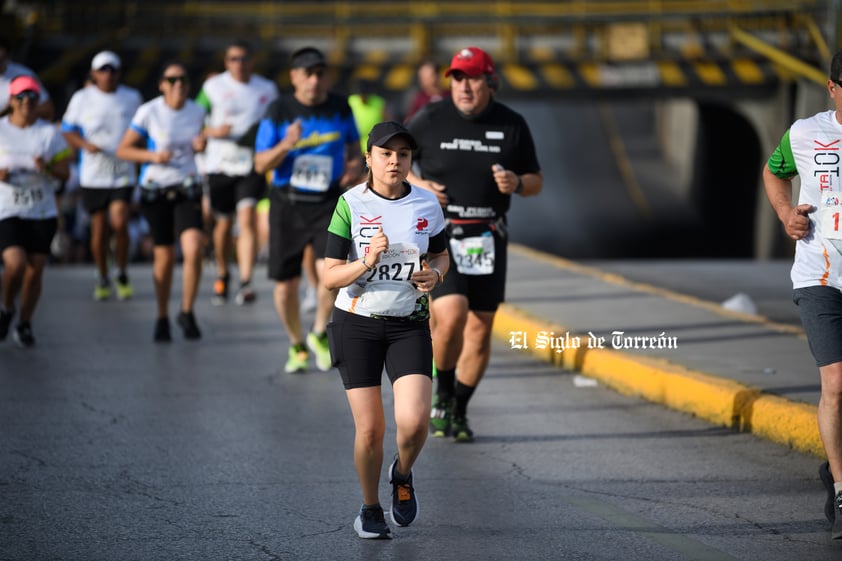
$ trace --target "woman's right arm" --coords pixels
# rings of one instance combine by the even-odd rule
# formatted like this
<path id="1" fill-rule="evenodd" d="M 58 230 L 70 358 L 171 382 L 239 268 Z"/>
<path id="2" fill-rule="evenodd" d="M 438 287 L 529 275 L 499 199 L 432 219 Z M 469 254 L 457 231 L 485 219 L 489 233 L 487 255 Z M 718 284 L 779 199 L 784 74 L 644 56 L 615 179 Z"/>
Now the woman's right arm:
<path id="1" fill-rule="evenodd" d="M 325 258 L 324 262 L 323 277 L 324 286 L 330 290 L 342 288 L 350 285 L 362 276 L 370 271 L 369 267 L 373 267 L 373 263 L 368 263 L 366 257 L 351 261 L 332 258 Z"/>
<path id="2" fill-rule="evenodd" d="M 138 163 L 166 163 L 170 157 L 168 151 L 154 152 L 137 146 L 142 142 L 143 138 L 138 132 L 130 127 L 125 133 L 116 151 L 116 156 L 121 159 Z"/>

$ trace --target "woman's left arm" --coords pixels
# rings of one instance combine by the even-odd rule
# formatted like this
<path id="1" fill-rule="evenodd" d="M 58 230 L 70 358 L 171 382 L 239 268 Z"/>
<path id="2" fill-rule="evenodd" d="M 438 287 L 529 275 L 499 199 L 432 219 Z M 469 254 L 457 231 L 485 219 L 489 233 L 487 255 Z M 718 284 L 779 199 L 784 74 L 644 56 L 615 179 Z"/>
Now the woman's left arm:
<path id="1" fill-rule="evenodd" d="M 450 261 L 448 252 L 446 249 L 438 253 L 428 253 L 427 258 L 423 261 L 421 270 L 416 271 L 412 274 L 411 279 L 419 290 L 423 292 L 430 292 L 439 284 L 443 281 L 444 277 L 448 270 Z"/>

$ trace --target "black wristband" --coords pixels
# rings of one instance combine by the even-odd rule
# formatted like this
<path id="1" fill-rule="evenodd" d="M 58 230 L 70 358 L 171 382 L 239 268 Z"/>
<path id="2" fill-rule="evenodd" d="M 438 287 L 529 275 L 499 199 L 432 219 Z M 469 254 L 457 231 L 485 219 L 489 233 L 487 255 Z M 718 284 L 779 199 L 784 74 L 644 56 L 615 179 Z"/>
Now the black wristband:
<path id="1" fill-rule="evenodd" d="M 523 184 L 522 177 L 518 175 L 518 183 L 516 188 L 513 193 L 519 194 L 522 192 L 523 188 Z"/>

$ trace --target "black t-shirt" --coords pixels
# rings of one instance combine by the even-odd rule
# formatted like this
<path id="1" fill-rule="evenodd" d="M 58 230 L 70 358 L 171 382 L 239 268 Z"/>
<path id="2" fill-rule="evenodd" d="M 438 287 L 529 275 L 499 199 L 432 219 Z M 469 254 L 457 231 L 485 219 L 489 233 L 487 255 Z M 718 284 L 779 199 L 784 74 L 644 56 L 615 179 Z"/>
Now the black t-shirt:
<path id="1" fill-rule="evenodd" d="M 492 166 L 497 163 L 519 175 L 526 173 L 538 173 L 540 169 L 531 133 L 523 116 L 494 100 L 482 114 L 469 118 L 460 113 L 450 99 L 426 105 L 407 125 L 419 146 L 412 159 L 419 165 L 422 177 L 445 185 L 450 201 L 445 211 L 446 218 L 479 219 L 492 219 L 505 215 L 510 206 L 511 196 L 500 193 L 493 178 Z"/>

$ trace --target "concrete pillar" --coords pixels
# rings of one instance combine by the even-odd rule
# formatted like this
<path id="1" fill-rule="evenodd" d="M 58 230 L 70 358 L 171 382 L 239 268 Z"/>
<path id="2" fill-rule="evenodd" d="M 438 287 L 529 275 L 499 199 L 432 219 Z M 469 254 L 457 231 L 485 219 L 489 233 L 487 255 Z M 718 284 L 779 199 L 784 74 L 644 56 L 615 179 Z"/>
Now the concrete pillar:
<path id="1" fill-rule="evenodd" d="M 762 181 L 762 169 L 768 157 L 778 144 L 783 134 L 796 119 L 807 117 L 832 107 L 825 90 L 813 82 L 804 80 L 798 83 L 794 88 L 785 83 L 780 85 L 772 97 L 761 99 L 735 99 L 731 108 L 746 119 L 755 130 L 762 157 L 757 169 L 756 198 L 756 208 L 745 211 L 755 213 L 754 254 L 755 259 L 787 258 L 792 256 L 792 243 L 785 235 L 781 226 L 766 197 Z M 656 128 L 664 158 L 675 173 L 674 187 L 683 200 L 690 201 L 699 114 L 695 100 L 687 98 L 659 100 L 656 105 Z M 793 198 L 797 200 L 799 183 L 797 179 L 793 183 Z"/>
<path id="2" fill-rule="evenodd" d="M 782 136 L 793 122 L 798 119 L 808 117 L 831 107 L 826 91 L 820 86 L 811 81 L 801 80 L 793 89 L 787 84 L 782 84 L 772 98 L 761 100 L 741 100 L 734 103 L 734 109 L 751 122 L 756 132 L 764 157 L 757 175 L 757 202 L 755 226 L 755 241 L 754 258 L 759 259 L 787 258 L 792 256 L 793 244 L 786 236 L 778 219 L 766 197 L 762 179 L 762 170 L 766 160 L 779 143 Z M 793 182 L 793 200 L 797 201 L 800 183 L 797 178 Z"/>

